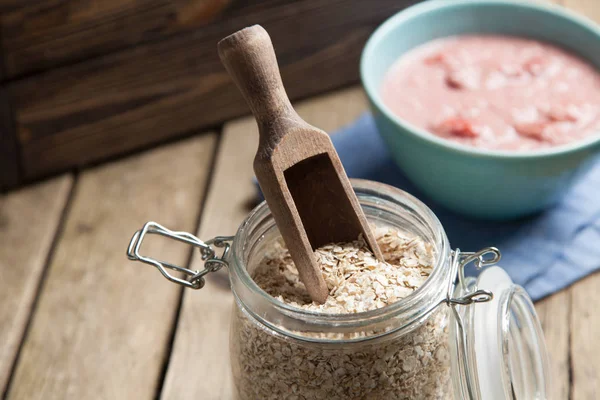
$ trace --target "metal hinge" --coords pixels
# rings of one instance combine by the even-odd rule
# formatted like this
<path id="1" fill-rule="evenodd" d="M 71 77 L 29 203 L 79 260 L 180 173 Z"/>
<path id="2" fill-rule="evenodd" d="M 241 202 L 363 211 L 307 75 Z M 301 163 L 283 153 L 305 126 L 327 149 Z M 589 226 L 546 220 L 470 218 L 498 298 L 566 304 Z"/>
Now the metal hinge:
<path id="1" fill-rule="evenodd" d="M 449 285 L 447 298 L 446 302 L 450 305 L 468 305 L 474 303 L 490 302 L 493 298 L 493 293 L 488 290 L 478 289 L 472 292 L 468 292 L 467 282 L 465 278 L 465 267 L 473 262 L 477 270 L 481 270 L 485 267 L 494 265 L 501 260 L 501 252 L 496 247 L 488 247 L 476 252 L 461 252 L 459 248 L 453 251 L 453 268 L 457 268 L 458 282 L 455 283 L 461 287 L 461 292 L 466 294 L 458 298 L 452 297 L 455 289 L 455 284 L 452 280 Z"/>
<path id="2" fill-rule="evenodd" d="M 182 232 L 172 231 L 154 222 L 147 222 L 141 230 L 135 232 L 129 244 L 127 251 L 127 257 L 133 261 L 139 261 L 156 267 L 167 280 L 189 288 L 196 289 L 201 289 L 205 283 L 204 276 L 212 272 L 216 272 L 224 266 L 228 266 L 227 259 L 231 246 L 233 240 L 233 236 L 222 236 L 216 237 L 205 242 L 190 233 Z M 178 266 L 165 261 L 158 260 L 140 255 L 139 251 L 142 244 L 143 240 L 147 234 L 155 234 L 167 237 L 193 246 L 199 248 L 201 254 L 204 261 L 204 269 L 197 271 Z M 168 269 L 180 272 L 185 275 L 183 279 L 168 273 Z M 222 254 L 218 257 L 212 245 L 219 248 L 223 248 Z"/>

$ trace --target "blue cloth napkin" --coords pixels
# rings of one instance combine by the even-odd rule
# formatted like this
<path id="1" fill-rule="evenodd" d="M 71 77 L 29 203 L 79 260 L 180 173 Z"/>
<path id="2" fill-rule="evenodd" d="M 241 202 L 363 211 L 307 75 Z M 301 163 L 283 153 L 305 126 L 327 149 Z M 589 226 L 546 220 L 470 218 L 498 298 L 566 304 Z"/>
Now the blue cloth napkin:
<path id="1" fill-rule="evenodd" d="M 600 157 L 590 169 L 570 190 L 561 203 L 541 214 L 525 219 L 507 222 L 495 222 L 476 220 L 456 214 L 437 204 L 414 187 L 391 158 L 377 130 L 371 115 L 365 114 L 352 124 L 332 135 L 332 140 L 349 177 L 379 181 L 402 189 L 414 195 L 428 205 L 439 218 L 447 233 L 452 247 L 467 251 L 475 251 L 488 246 L 496 246 L 502 253 L 501 267 L 505 269 L 516 283 L 524 287 L 534 300 L 538 300 L 571 284 L 600 268 Z"/>
<path id="2" fill-rule="evenodd" d="M 452 212 L 437 204 L 414 187 L 391 158 L 384 143 L 378 134 L 372 116 L 366 113 L 351 125 L 332 135 L 332 140 L 349 177 L 367 179 L 386 183 L 411 193 L 428 205 L 439 218 L 446 231 L 453 248 L 459 248 L 464 251 L 475 251 L 488 246 L 496 246 L 502 253 L 501 265 L 516 283 L 524 287 L 534 300 L 538 300 L 571 284 L 600 268 L 600 157 L 587 174 L 581 178 L 559 204 L 541 214 L 522 220 L 506 222 L 494 222 L 471 219 Z"/>

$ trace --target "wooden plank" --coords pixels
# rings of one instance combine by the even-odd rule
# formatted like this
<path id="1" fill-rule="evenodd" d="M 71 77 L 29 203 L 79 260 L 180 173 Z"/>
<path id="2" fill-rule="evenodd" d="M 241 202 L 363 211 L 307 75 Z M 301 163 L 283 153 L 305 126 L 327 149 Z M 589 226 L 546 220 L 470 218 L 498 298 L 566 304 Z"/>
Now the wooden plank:
<path id="1" fill-rule="evenodd" d="M 246 113 L 247 106 L 231 82 L 217 57 L 216 42 L 226 34 L 251 22 L 262 22 L 272 35 L 282 69 L 283 77 L 289 96 L 296 99 L 345 85 L 358 79 L 358 62 L 363 45 L 372 30 L 386 17 L 415 0 L 381 0 L 376 7 L 361 0 L 311 0 L 294 2 L 268 12 L 256 19 L 240 18 L 224 21 L 213 28 L 200 30 L 136 48 L 45 73 L 11 84 L 9 88 L 15 100 L 16 127 L 23 154 L 23 171 L 26 178 L 37 177 L 76 165 L 82 165 L 195 130 L 201 126 L 213 125 Z"/>
<path id="2" fill-rule="evenodd" d="M 596 0 L 561 0 L 564 5 L 571 10 L 576 11 L 596 21 L 596 22 L 600 22 L 600 3 Z"/>
<path id="3" fill-rule="evenodd" d="M 162 395 L 163 399 L 177 399 L 230 400 L 232 396 L 229 353 L 229 324 L 233 300 L 230 292 L 226 275 L 224 271 L 215 276 L 209 276 L 205 287 L 198 291 L 185 291 L 183 304 L 171 358 Z M 212 181 L 201 222 L 198 237 L 205 239 L 220 235 L 233 235 L 250 210 L 249 206 L 256 197 L 256 189 L 252 181 L 252 164 L 258 143 L 258 134 L 254 120 L 249 117 L 228 123 L 225 127 Z M 302 103 L 297 108 L 300 115 L 310 123 L 327 131 L 335 130 L 357 118 L 368 107 L 362 89 L 353 88 Z M 201 259 L 194 253 L 193 268 L 201 269 Z M 186 378 L 190 373 L 199 378 L 191 381 Z"/>
<path id="4" fill-rule="evenodd" d="M 0 235 L 2 242 L 0 249 L 0 395 L 4 391 L 22 339 L 44 269 L 73 181 L 72 177 L 67 175 L 35 185 L 0 197 Z"/>
<path id="5" fill-rule="evenodd" d="M 8 95 L 5 88 L 0 88 L 0 191 L 16 185 L 20 179 L 18 146 L 17 139 L 13 123 L 13 118 Z"/>
<path id="6" fill-rule="evenodd" d="M 600 340 L 600 318 L 598 312 L 598 304 L 600 304 L 600 272 L 595 274 L 577 283 L 570 288 L 572 303 L 570 319 L 571 339 L 571 355 L 572 385 L 570 399 L 575 400 L 600 399 Z"/>
<path id="7" fill-rule="evenodd" d="M 13 77 L 26 73 L 48 69 L 55 66 L 109 53 L 116 50 L 133 46 L 139 43 L 157 40 L 179 31 L 185 31 L 213 21 L 231 1 L 220 0 L 122 0 L 82 1 L 45 0 L 32 2 L 18 6 L 8 4 L 4 7 L 13 9 L 3 13 L 0 19 L 8 76 Z M 242 2 L 236 9 L 246 9 L 246 3 Z"/>
<path id="8" fill-rule="evenodd" d="M 569 355 L 570 345 L 569 341 L 570 325 L 571 296 L 569 290 L 567 289 L 554 294 L 536 303 L 535 307 L 541 322 L 550 359 L 550 379 L 549 383 L 550 391 L 555 399 L 568 399 L 570 388 L 570 364 Z"/>
<path id="9" fill-rule="evenodd" d="M 159 272 L 141 264 L 133 264 L 125 258 L 125 250 L 133 232 L 150 219 L 159 219 L 168 226 L 176 226 L 184 230 L 194 230 L 211 164 L 216 138 L 215 134 L 207 134 L 82 173 L 75 191 L 70 211 L 44 287 L 8 393 L 8 399 L 153 399 L 169 345 L 172 326 L 179 303 L 180 288 L 166 282 Z M 144 246 L 146 255 L 160 256 L 179 264 L 185 264 L 189 254 L 187 246 L 156 238 Z"/>
<path id="10" fill-rule="evenodd" d="M 96 1 L 56 0 L 30 1 L 16 8 L 12 0 L 8 0 L 7 10 L 0 17 L 0 29 L 3 38 L 2 43 L 6 57 L 7 76 L 12 77 L 36 71 L 40 71 L 128 48 L 144 43 L 154 42 L 193 30 L 219 30 L 222 36 L 247 23 L 262 23 L 266 20 L 284 18 L 294 15 L 300 8 L 320 8 L 326 2 L 319 0 L 268 0 L 246 1 L 220 0 L 110 0 Z M 360 1 L 348 2 L 335 1 L 336 7 L 340 9 L 339 15 L 344 15 L 343 8 L 355 8 L 356 16 L 361 17 L 366 7 L 360 7 Z M 383 2 L 377 7 L 368 7 L 381 14 L 390 15 L 399 5 L 383 10 L 388 5 Z"/>
<path id="11" fill-rule="evenodd" d="M 6 13 L 14 10 L 21 7 L 27 6 L 45 1 L 46 0 L 0 0 L 0 13 Z"/>
<path id="12" fill-rule="evenodd" d="M 228 335 L 232 302 L 226 271 L 220 271 L 217 276 L 209 274 L 205 287 L 199 291 L 186 290 L 175 340 L 162 397 L 169 399 L 198 399 L 209 400 L 218 398 L 229 399 L 231 379 L 229 369 Z M 257 143 L 257 135 L 250 131 L 232 133 L 230 128 L 226 128 L 222 138 L 211 187 L 208 194 L 198 235 L 202 240 L 216 236 L 234 234 L 239 224 L 248 212 L 246 205 L 251 203 L 253 194 L 252 173 L 252 159 Z M 202 263 L 198 253 L 194 251 L 192 269 L 202 269 Z M 184 377 L 191 375 L 197 377 L 191 380 Z M 180 229 L 174 225 L 171 229 Z"/>

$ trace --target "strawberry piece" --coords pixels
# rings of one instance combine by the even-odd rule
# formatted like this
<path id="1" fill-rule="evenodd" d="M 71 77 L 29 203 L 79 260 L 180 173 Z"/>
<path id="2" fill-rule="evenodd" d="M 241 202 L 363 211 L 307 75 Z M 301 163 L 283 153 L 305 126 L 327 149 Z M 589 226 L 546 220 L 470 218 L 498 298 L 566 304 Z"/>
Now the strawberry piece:
<path id="1" fill-rule="evenodd" d="M 549 120 L 553 122 L 577 122 L 578 118 L 574 113 L 568 110 L 556 108 L 551 110 L 546 115 Z"/>
<path id="2" fill-rule="evenodd" d="M 440 124 L 438 126 L 436 130 L 437 132 L 442 134 L 449 135 L 466 138 L 476 138 L 480 135 L 471 122 L 463 118 L 457 117 L 453 117 L 445 120 Z"/>
<path id="3" fill-rule="evenodd" d="M 461 89 L 465 88 L 465 85 L 464 78 L 456 72 L 452 71 L 453 72 L 448 73 L 445 80 L 447 86 L 453 89 Z"/>
<path id="4" fill-rule="evenodd" d="M 547 59 L 541 56 L 535 56 L 524 63 L 523 67 L 526 71 L 535 76 L 539 75 L 543 72 L 546 67 L 548 63 Z"/>
<path id="5" fill-rule="evenodd" d="M 500 65 L 499 71 L 505 76 L 509 78 L 518 78 L 522 77 L 525 72 L 521 66 L 519 65 L 506 64 L 501 66 Z"/>
<path id="6" fill-rule="evenodd" d="M 441 53 L 437 53 L 424 59 L 425 64 L 430 65 L 434 65 L 445 64 L 447 60 L 446 56 L 445 55 Z"/>
<path id="7" fill-rule="evenodd" d="M 516 125 L 515 129 L 517 133 L 525 137 L 540 141 L 546 141 L 546 137 L 544 136 L 544 132 L 547 125 L 545 122 L 534 122 L 532 123 L 525 123 Z"/>
<path id="8" fill-rule="evenodd" d="M 479 69 L 474 67 L 461 67 L 457 68 L 451 68 L 447 69 L 445 81 L 447 86 L 451 88 L 460 90 L 464 89 L 475 90 L 479 88 L 481 79 L 481 73 Z"/>

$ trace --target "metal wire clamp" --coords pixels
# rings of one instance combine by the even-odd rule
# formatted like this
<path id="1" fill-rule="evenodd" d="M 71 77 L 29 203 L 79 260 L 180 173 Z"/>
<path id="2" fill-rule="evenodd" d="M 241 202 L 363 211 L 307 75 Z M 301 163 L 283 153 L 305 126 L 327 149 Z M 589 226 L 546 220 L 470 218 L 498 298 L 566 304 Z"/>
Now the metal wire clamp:
<path id="1" fill-rule="evenodd" d="M 458 298 L 453 296 L 455 284 L 452 280 L 450 283 L 448 289 L 446 302 L 450 305 L 468 305 L 474 303 L 481 303 L 493 300 L 493 293 L 488 290 L 479 289 L 469 292 L 469 286 L 465 277 L 465 267 L 473 262 L 477 270 L 481 270 L 485 267 L 493 265 L 500 261 L 501 257 L 500 251 L 494 247 L 488 247 L 476 252 L 461 252 L 459 248 L 453 251 L 453 269 L 457 268 L 458 284 L 461 288 L 461 292 L 466 294 Z"/>
<path id="2" fill-rule="evenodd" d="M 228 265 L 226 261 L 230 250 L 233 237 L 229 236 L 219 236 L 205 242 L 190 233 L 184 232 L 172 231 L 154 222 L 147 222 L 141 230 L 135 232 L 129 244 L 127 251 L 127 257 L 133 261 L 139 261 L 153 266 L 158 269 L 167 280 L 192 289 L 201 289 L 205 283 L 204 276 L 212 272 L 216 272 L 224 266 Z M 193 246 L 198 248 L 204 261 L 204 269 L 198 271 L 182 267 L 163 261 L 140 255 L 140 248 L 144 239 L 147 234 L 155 234 L 173 239 Z M 180 272 L 184 274 L 183 279 L 169 273 L 168 269 Z M 212 246 L 223 248 L 222 254 L 218 256 Z"/>

